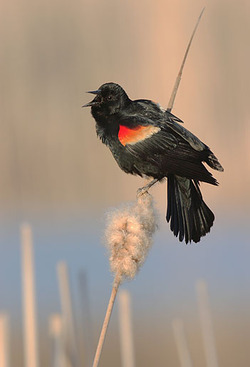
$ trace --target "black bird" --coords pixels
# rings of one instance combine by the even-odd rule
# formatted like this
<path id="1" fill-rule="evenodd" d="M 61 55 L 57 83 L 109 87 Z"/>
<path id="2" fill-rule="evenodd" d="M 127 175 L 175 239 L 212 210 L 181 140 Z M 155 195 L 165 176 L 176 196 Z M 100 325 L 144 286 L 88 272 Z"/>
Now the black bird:
<path id="1" fill-rule="evenodd" d="M 105 83 L 98 90 L 89 92 L 95 95 L 94 99 L 82 107 L 91 106 L 91 112 L 96 122 L 96 131 L 99 138 L 108 146 L 121 169 L 127 173 L 154 178 L 141 190 L 146 190 L 156 182 L 168 178 L 168 205 L 166 217 L 175 236 L 179 236 L 179 240 L 187 243 L 192 241 L 197 242 L 210 231 L 214 221 L 214 215 L 203 200 L 199 185 L 200 181 L 209 183 L 213 185 L 219 185 L 216 180 L 203 164 L 204 161 L 209 167 L 223 172 L 223 168 L 208 146 L 181 125 L 181 120 L 152 101 L 144 99 L 131 100 L 122 87 L 115 83 Z"/>

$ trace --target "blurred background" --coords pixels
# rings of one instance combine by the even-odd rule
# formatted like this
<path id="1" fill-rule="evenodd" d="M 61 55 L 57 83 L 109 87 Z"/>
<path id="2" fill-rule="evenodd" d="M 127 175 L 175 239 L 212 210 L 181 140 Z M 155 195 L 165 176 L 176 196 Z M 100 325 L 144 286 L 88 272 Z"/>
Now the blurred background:
<path id="1" fill-rule="evenodd" d="M 124 174 L 118 167 L 107 148 L 97 140 L 94 121 L 89 110 L 80 108 L 91 98 L 84 91 L 96 89 L 105 82 L 112 81 L 121 84 L 132 99 L 143 98 L 153 99 L 166 107 L 190 36 L 201 9 L 205 5 L 206 9 L 189 54 L 173 110 L 185 123 L 185 127 L 189 129 L 209 146 L 225 168 L 225 173 L 213 172 L 220 183 L 219 188 L 202 184 L 202 191 L 206 202 L 216 214 L 216 221 L 211 232 L 198 244 L 184 245 L 174 237 L 165 221 L 166 201 L 166 184 L 160 184 L 152 189 L 160 219 L 160 227 L 155 237 L 154 245 L 145 264 L 136 279 L 123 285 L 132 295 L 133 326 L 137 366 L 170 365 L 174 367 L 179 365 L 171 327 L 171 320 L 177 316 L 183 318 L 194 364 L 198 367 L 205 364 L 199 325 L 194 285 L 197 279 L 204 278 L 208 285 L 220 366 L 245 366 L 250 364 L 249 340 L 250 336 L 250 250 L 248 233 L 250 214 L 250 135 L 249 112 L 250 78 L 249 19 L 250 3 L 246 0 L 225 0 L 204 2 L 192 0 L 173 1 L 61 0 L 14 0 L 0 2 L 0 287 L 0 308 L 10 315 L 11 334 L 11 366 L 23 366 L 20 230 L 21 223 L 29 222 L 33 230 L 38 324 L 39 356 L 41 366 L 49 365 L 51 352 L 48 322 L 49 314 L 60 311 L 56 265 L 61 259 L 68 263 L 77 316 L 82 309 L 78 292 L 79 271 L 84 271 L 87 276 L 94 344 L 96 343 L 112 285 L 112 276 L 103 239 L 107 211 L 125 202 L 134 200 L 136 191 L 142 184 L 141 179 Z M 115 307 L 100 366 L 120 366 L 119 343 L 117 339 L 117 316 Z"/>

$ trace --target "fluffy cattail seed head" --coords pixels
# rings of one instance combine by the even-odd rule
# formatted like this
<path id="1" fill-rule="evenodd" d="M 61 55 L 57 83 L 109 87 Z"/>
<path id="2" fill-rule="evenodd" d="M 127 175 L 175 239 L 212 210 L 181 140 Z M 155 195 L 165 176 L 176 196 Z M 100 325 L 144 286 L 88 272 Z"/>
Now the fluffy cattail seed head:
<path id="1" fill-rule="evenodd" d="M 109 215 L 108 224 L 106 231 L 106 237 L 108 248 L 110 252 L 110 263 L 111 271 L 115 273 L 119 273 L 123 276 L 132 279 L 136 274 L 143 263 L 152 244 L 152 237 L 157 227 L 155 210 L 154 210 L 152 197 L 149 193 L 145 193 L 138 197 L 135 203 L 125 208 L 115 211 Z"/>

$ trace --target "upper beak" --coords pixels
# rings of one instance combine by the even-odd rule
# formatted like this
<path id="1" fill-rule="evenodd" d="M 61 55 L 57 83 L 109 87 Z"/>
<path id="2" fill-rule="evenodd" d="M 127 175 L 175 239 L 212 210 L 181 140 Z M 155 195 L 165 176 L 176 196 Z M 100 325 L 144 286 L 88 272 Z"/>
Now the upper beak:
<path id="1" fill-rule="evenodd" d="M 95 98 L 94 100 L 88 103 L 87 103 L 81 107 L 95 106 L 94 105 L 98 104 L 98 101 L 95 101 Z M 87 91 L 86 93 L 94 94 L 95 95 L 99 94 L 100 90 L 96 90 L 94 91 Z"/>
<path id="2" fill-rule="evenodd" d="M 85 93 L 95 94 L 96 95 L 100 93 L 100 89 L 93 91 L 88 91 Z"/>

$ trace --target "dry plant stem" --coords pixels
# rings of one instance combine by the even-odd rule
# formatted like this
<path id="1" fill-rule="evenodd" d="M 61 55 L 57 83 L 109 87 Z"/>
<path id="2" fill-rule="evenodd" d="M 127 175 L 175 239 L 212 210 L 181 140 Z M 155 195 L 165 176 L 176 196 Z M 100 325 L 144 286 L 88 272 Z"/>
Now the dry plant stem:
<path id="1" fill-rule="evenodd" d="M 186 338 L 184 331 L 184 326 L 182 320 L 178 318 L 175 318 L 172 323 L 175 340 L 180 362 L 181 367 L 191 367 L 193 366 Z"/>
<path id="2" fill-rule="evenodd" d="M 213 327 L 211 309 L 210 310 L 209 300 L 206 281 L 200 279 L 196 284 L 199 311 L 202 334 L 204 347 L 206 363 L 207 367 L 218 367 L 218 361 L 214 334 Z"/>
<path id="3" fill-rule="evenodd" d="M 121 282 L 122 277 L 120 273 L 118 272 L 117 271 L 113 284 L 113 286 L 109 302 L 106 313 L 101 332 L 98 343 L 94 360 L 93 365 L 93 367 L 97 367 L 99 363 L 100 358 L 103 346 L 107 331 L 108 326 L 113 308 L 118 289 Z"/>
<path id="4" fill-rule="evenodd" d="M 198 26 L 203 13 L 205 9 L 205 7 L 204 7 L 201 12 L 197 21 L 195 27 L 193 31 L 189 42 L 183 59 L 178 75 L 176 79 L 174 87 L 168 104 L 167 111 L 170 112 L 172 110 L 177 92 L 181 79 L 183 70 L 186 60 L 192 41 Z"/>

